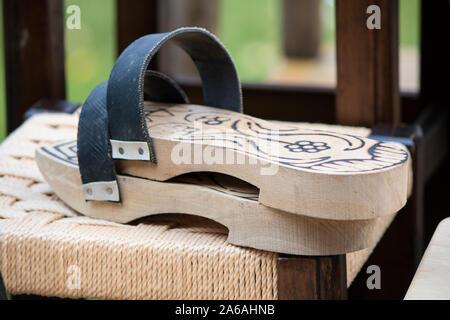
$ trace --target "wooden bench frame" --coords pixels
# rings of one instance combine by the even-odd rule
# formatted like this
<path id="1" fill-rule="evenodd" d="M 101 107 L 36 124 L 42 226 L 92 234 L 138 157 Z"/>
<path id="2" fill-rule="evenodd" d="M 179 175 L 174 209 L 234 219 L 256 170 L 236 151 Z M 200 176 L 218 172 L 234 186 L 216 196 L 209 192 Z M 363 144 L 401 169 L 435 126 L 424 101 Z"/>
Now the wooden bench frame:
<path id="1" fill-rule="evenodd" d="M 338 90 L 290 86 L 243 84 L 243 93 L 246 113 L 263 118 L 294 121 L 308 121 L 372 127 L 375 135 L 402 142 L 408 145 L 412 154 L 414 166 L 414 189 L 409 202 L 393 223 L 367 263 L 383 265 L 383 283 L 392 283 L 396 286 L 382 292 L 369 292 L 365 285 L 366 275 L 363 271 L 347 291 L 345 255 L 320 257 L 279 256 L 279 299 L 344 299 L 348 297 L 369 297 L 402 298 L 424 251 L 424 184 L 444 160 L 447 145 L 445 132 L 447 117 L 439 107 L 445 105 L 448 94 L 443 87 L 447 80 L 448 52 L 441 48 L 435 30 L 439 27 L 443 28 L 448 15 L 446 0 L 421 1 L 422 10 L 421 25 L 422 30 L 420 95 L 399 93 L 398 76 L 398 0 L 336 0 Z M 65 97 L 63 1 L 59 0 L 3 0 L 7 96 L 7 119 L 9 132 L 20 125 L 30 105 L 47 107 L 51 105 L 68 106 Z M 158 24 L 158 0 L 117 0 L 117 16 L 118 52 L 140 35 L 156 32 Z M 376 31 L 359 28 L 370 4 L 378 4 L 382 11 L 382 29 Z M 200 102 L 201 92 L 199 83 L 179 79 L 193 102 Z M 351 38 L 352 49 L 349 53 L 345 49 Z M 281 107 L 274 110 L 271 106 L 276 102 Z M 359 59 L 360 65 L 352 64 L 353 59 Z M 368 71 L 361 73 L 361 67 Z"/>

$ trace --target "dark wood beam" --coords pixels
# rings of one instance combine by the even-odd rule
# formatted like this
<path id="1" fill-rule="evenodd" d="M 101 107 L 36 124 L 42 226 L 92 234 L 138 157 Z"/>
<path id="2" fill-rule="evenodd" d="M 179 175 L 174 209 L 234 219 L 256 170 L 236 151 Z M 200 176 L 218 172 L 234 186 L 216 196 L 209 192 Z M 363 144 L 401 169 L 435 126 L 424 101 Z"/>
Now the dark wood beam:
<path id="1" fill-rule="evenodd" d="M 335 98 L 335 90 L 331 88 L 324 88 L 280 85 L 272 84 L 259 84 L 243 83 L 242 86 L 244 105 L 244 113 L 257 117 L 267 119 L 306 122 L 316 122 L 333 124 L 336 123 Z M 405 94 L 401 96 L 403 119 L 405 123 L 412 123 L 418 115 L 418 97 L 414 94 Z M 193 103 L 199 104 L 203 104 L 202 89 L 199 81 L 177 78 L 176 80 L 186 92 Z"/>
<path id="2" fill-rule="evenodd" d="M 333 123 L 335 119 L 334 106 L 335 95 L 333 90 L 322 89 L 318 88 L 272 85 L 262 84 L 253 84 L 243 83 L 242 87 L 244 107 L 244 113 L 260 118 L 266 119 L 292 121 L 303 121 L 329 123 Z M 182 86 L 192 103 L 203 104 L 202 88 L 199 82 L 176 78 L 177 82 Z"/>
<path id="3" fill-rule="evenodd" d="M 399 92 L 398 57 L 398 0 L 360 0 L 356 1 L 336 0 L 336 31 L 337 53 L 337 86 L 336 109 L 337 120 L 339 124 L 373 127 L 381 124 L 397 127 L 401 119 Z M 380 8 L 381 20 L 381 29 L 370 29 L 365 25 L 370 14 L 365 13 L 370 5 L 376 5 Z"/>
<path id="4" fill-rule="evenodd" d="M 280 255 L 278 259 L 278 298 L 281 300 L 325 300 L 334 299 L 338 300 L 347 298 L 346 255 L 316 257 Z"/>
<path id="5" fill-rule="evenodd" d="M 43 99 L 65 99 L 64 43 L 63 38 L 63 2 L 58 0 L 43 0 L 39 1 L 31 0 L 3 0 L 4 40 L 6 79 L 7 113 L 7 127 L 9 133 L 22 123 L 27 109 L 37 101 Z"/>

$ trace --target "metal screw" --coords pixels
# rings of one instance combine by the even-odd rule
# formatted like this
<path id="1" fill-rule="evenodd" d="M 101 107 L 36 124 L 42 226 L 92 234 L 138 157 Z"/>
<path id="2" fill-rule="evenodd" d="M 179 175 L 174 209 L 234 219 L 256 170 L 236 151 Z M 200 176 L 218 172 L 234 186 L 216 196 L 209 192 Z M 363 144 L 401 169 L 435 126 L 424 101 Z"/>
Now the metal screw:
<path id="1" fill-rule="evenodd" d="M 138 150 L 139 154 L 142 155 L 144 154 L 144 150 L 140 147 Z"/>
<path id="2" fill-rule="evenodd" d="M 123 155 L 124 154 L 124 150 L 121 146 L 119 149 L 119 153 Z"/>
<path id="3" fill-rule="evenodd" d="M 92 193 L 93 193 L 91 188 L 88 188 L 86 191 L 86 192 L 88 195 L 92 195 Z"/>
<path id="4" fill-rule="evenodd" d="M 112 187 L 111 189 L 110 187 L 106 189 L 106 191 L 110 196 L 113 192 Z"/>

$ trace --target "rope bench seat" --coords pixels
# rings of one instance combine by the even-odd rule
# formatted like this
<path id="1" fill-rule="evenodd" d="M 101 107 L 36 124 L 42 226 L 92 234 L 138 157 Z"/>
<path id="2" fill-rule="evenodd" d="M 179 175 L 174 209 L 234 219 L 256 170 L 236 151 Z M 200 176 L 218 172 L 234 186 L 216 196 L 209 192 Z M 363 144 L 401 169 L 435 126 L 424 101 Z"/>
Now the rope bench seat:
<path id="1" fill-rule="evenodd" d="M 0 267 L 8 292 L 12 294 L 29 294 L 75 298 L 128 299 L 277 299 L 277 254 L 248 248 L 234 246 L 226 243 L 227 229 L 212 221 L 199 217 L 184 215 L 160 215 L 147 218 L 131 224 L 120 224 L 85 217 L 69 208 L 55 196 L 42 177 L 34 160 L 34 148 L 60 140 L 76 138 L 78 114 L 41 114 L 33 116 L 7 138 L 0 146 Z M 347 254 L 347 282 L 351 283 L 371 253 L 373 248 Z M 370 129 L 326 126 L 326 129 L 366 136 L 370 134 Z M 305 124 L 323 130 L 323 125 Z M 388 225 L 378 232 L 380 239 Z"/>

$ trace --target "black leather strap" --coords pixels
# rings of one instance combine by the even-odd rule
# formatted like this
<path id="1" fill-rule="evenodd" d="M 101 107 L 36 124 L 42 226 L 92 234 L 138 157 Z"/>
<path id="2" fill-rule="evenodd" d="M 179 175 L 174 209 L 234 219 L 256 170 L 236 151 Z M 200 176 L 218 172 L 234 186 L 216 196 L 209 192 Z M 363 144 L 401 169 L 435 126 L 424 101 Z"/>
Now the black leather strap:
<path id="1" fill-rule="evenodd" d="M 110 150 L 108 126 L 108 118 L 106 106 L 107 82 L 103 82 L 93 90 L 84 103 L 80 116 L 78 128 L 78 138 L 77 143 L 79 168 L 82 180 L 85 200 L 120 201 L 120 195 L 116 179 L 116 175 Z M 190 103 L 184 92 L 172 79 L 161 73 L 153 71 L 147 71 L 145 74 L 145 83 L 144 88 L 146 99 L 151 101 L 173 103 Z"/>
<path id="2" fill-rule="evenodd" d="M 79 120 L 77 138 L 77 151 L 79 168 L 83 184 L 101 181 L 115 181 L 115 174 L 109 154 L 108 133 L 108 122 L 106 108 L 106 102 L 107 82 L 103 82 L 94 89 L 88 97 L 83 105 Z"/>
<path id="3" fill-rule="evenodd" d="M 170 40 L 186 51 L 193 60 L 199 71 L 203 84 L 203 92 L 205 104 L 210 106 L 242 112 L 242 100 L 240 84 L 236 69 L 228 52 L 216 37 L 204 29 L 198 28 L 181 28 L 171 32 L 158 34 L 151 34 L 138 39 L 128 46 L 119 57 L 113 68 L 108 82 L 107 95 L 107 105 L 112 152 L 112 156 L 116 159 L 143 160 L 151 161 L 156 163 L 156 158 L 144 116 L 143 107 L 144 96 L 143 89 L 143 80 L 145 72 L 152 57 L 166 42 Z"/>

